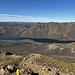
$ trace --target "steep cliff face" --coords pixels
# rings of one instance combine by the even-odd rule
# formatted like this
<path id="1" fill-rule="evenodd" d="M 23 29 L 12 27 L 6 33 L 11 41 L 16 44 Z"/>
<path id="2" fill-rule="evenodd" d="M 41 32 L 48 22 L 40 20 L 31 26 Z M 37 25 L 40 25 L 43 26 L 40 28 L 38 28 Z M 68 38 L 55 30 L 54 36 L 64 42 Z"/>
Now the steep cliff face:
<path id="1" fill-rule="evenodd" d="M 49 22 L 51 23 L 37 23 L 31 28 L 26 31 L 24 31 L 24 32 L 20 34 L 20 36 L 25 37 L 31 37 L 34 38 L 32 37 L 37 38 L 47 38 L 51 39 L 64 40 L 75 40 L 75 22 L 63 23 Z"/>

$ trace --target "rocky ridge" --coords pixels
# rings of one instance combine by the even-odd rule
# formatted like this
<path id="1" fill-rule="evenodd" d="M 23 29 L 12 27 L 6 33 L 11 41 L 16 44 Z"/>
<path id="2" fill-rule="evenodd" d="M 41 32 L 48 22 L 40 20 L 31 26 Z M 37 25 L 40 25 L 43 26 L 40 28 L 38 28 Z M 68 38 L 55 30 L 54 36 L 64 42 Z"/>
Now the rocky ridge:
<path id="1" fill-rule="evenodd" d="M 0 61 L 5 64 L 1 64 L 0 62 L 0 75 L 15 75 L 17 69 L 21 70 L 20 71 L 20 74 L 23 75 L 74 75 L 74 71 L 72 71 L 74 70 L 70 71 L 69 66 L 69 65 L 66 64 L 66 66 L 68 66 L 68 67 L 65 68 L 64 66 L 64 68 L 65 70 L 59 68 L 61 67 L 54 67 L 58 64 L 54 65 L 54 63 L 52 66 L 51 62 L 49 66 L 46 60 L 45 62 L 41 60 L 43 60 L 43 56 L 45 61 L 45 59 L 49 61 L 50 60 L 51 61 L 52 59 L 52 62 L 57 63 L 58 62 L 57 59 L 48 58 L 50 59 L 48 60 L 49 59 L 45 57 L 47 56 L 45 56 L 38 54 L 33 53 L 28 55 L 21 56 L 17 55 L 12 55 L 14 54 L 10 55 L 6 54 L 8 55 L 5 54 L 9 52 L 5 52 L 0 54 L 2 55 L 0 56 L 4 56 L 5 57 L 0 58 Z M 6 61 L 5 63 L 4 60 L 5 62 L 5 59 L 3 58 L 7 57 L 5 58 L 8 59 L 9 58 L 9 62 L 8 61 L 7 59 Z M 10 59 L 14 58 L 13 57 L 16 57 L 13 59 L 16 59 L 14 61 Z M 70 65 L 71 67 L 73 65 L 74 67 L 73 63 L 72 65 Z M 60 61 L 63 62 L 65 61 Z M 9 63 L 7 63 L 6 63 L 7 62 Z"/>

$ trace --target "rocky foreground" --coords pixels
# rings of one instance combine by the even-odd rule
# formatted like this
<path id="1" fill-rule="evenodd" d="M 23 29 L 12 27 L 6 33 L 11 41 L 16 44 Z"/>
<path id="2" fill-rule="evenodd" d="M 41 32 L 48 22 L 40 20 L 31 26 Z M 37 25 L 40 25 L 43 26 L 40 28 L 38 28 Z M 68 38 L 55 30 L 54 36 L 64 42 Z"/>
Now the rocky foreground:
<path id="1" fill-rule="evenodd" d="M 19 69 L 20 71 L 20 75 L 75 75 L 75 66 L 74 62 L 65 62 L 67 61 L 60 60 L 50 57 L 39 54 L 34 54 L 34 53 L 26 55 L 20 56 L 21 55 L 16 55 L 9 52 L 1 52 L 0 55 L 0 75 L 16 75 L 16 70 Z"/>

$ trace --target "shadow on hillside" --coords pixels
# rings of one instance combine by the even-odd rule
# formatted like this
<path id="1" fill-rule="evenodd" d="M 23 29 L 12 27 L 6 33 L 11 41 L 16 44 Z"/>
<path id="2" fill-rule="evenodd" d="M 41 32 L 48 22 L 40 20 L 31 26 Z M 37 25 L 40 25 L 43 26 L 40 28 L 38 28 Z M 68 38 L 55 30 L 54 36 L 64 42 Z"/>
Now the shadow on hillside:
<path id="1" fill-rule="evenodd" d="M 75 41 L 61 41 L 54 39 L 50 39 L 38 38 L 26 38 L 24 39 L 29 39 L 35 41 L 35 42 L 48 43 L 71 43 L 75 42 Z"/>

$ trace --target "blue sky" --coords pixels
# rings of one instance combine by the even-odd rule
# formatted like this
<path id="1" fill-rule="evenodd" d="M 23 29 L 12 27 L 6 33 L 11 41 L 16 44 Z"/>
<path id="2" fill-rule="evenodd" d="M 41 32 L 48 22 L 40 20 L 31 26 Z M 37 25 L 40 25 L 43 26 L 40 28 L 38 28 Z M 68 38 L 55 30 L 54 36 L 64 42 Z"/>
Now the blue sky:
<path id="1" fill-rule="evenodd" d="M 13 22 L 17 21 L 18 22 L 75 22 L 75 0 L 0 0 L 0 22 L 5 22 L 3 21 L 7 22 L 11 21 Z"/>

